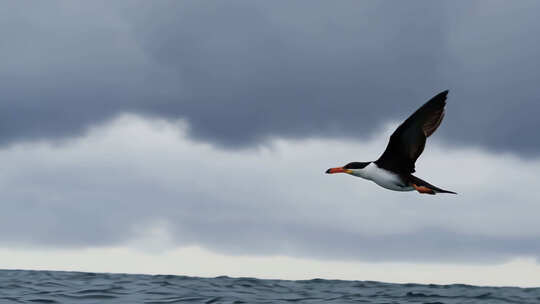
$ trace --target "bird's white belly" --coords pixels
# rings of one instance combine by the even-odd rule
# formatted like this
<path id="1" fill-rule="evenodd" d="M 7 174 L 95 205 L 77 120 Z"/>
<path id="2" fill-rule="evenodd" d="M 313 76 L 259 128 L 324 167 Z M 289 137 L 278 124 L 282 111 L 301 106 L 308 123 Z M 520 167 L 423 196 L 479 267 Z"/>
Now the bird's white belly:
<path id="1" fill-rule="evenodd" d="M 370 180 L 382 187 L 390 190 L 399 191 L 411 191 L 415 189 L 412 186 L 405 184 L 401 178 L 396 174 L 387 170 L 378 167 L 372 163 L 365 168 L 361 174 L 352 174 L 369 180 Z"/>
<path id="2" fill-rule="evenodd" d="M 374 176 L 371 180 L 375 183 L 384 188 L 396 191 L 412 191 L 414 188 L 408 185 L 405 185 L 398 176 L 392 173 L 388 172 L 384 172 L 384 173 Z"/>

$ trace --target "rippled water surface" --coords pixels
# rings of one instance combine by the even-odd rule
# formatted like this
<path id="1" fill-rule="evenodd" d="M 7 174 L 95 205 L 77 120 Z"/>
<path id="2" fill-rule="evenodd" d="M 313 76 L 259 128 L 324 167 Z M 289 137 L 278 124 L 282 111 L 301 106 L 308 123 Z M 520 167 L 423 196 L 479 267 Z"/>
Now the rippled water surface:
<path id="1" fill-rule="evenodd" d="M 199 278 L 182 276 L 109 274 L 70 272 L 1 270 L 0 275 L 0 303 L 401 303 L 488 303 L 492 304 L 503 303 L 540 303 L 540 288 L 488 287 L 478 287 L 466 285 L 440 285 L 394 284 L 366 281 L 308 280 L 304 281 L 268 280 L 223 277 L 211 278 Z"/>

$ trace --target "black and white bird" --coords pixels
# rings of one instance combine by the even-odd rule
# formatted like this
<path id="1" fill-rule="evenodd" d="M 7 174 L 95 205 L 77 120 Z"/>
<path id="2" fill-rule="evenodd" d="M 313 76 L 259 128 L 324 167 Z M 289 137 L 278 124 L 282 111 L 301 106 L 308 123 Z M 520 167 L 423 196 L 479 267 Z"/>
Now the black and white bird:
<path id="1" fill-rule="evenodd" d="M 330 168 L 325 172 L 329 174 L 340 173 L 345 173 L 373 181 L 380 186 L 395 191 L 416 191 L 427 194 L 446 193 L 456 194 L 457 193 L 439 188 L 413 175 L 415 171 L 415 162 L 424 150 L 427 137 L 433 134 L 442 122 L 445 112 L 446 101 L 448 90 L 438 94 L 427 102 L 415 112 L 397 128 L 391 136 L 388 144 L 385 150 L 378 160 L 371 162 L 352 162 L 342 167 Z"/>

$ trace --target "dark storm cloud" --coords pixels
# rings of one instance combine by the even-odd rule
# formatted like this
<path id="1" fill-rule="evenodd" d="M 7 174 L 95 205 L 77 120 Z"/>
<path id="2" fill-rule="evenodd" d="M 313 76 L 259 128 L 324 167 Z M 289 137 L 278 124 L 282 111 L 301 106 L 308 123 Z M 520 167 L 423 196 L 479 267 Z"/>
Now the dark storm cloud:
<path id="1" fill-rule="evenodd" d="M 316 1 L 279 2 L 257 1 L 210 2 L 190 1 L 143 2 L 59 2 L 37 5 L 10 4 L 2 13 L 2 55 L 0 117 L 0 135 L 3 143 L 34 138 L 59 138 L 80 134 L 90 125 L 99 123 L 125 111 L 190 121 L 192 137 L 228 146 L 256 144 L 268 137 L 336 136 L 362 138 L 389 120 L 401 120 L 432 95 L 444 89 L 451 89 L 447 118 L 438 135 L 452 141 L 529 154 L 537 154 L 540 139 L 536 134 L 540 94 L 539 41 L 536 37 L 538 2 L 438 2 L 426 1 L 404 2 L 374 2 L 342 1 L 335 3 Z"/>
<path id="2" fill-rule="evenodd" d="M 423 83 L 430 95 L 437 83 L 439 62 L 445 57 L 442 25 L 440 21 L 444 16 L 437 4 L 425 3 L 394 9 L 392 3 L 372 5 L 348 1 L 337 7 L 327 2 L 304 2 L 284 6 L 259 2 L 250 2 L 239 5 L 222 4 L 206 7 L 197 2 L 187 6 L 183 1 L 171 9 L 167 7 L 153 8 L 147 16 L 161 16 L 139 23 L 136 33 L 143 49 L 165 68 L 175 71 L 181 84 L 185 85 L 187 92 L 182 100 L 175 100 L 158 110 L 161 115 L 185 115 L 193 127 L 194 135 L 228 144 L 251 142 L 269 135 L 301 136 L 310 135 L 354 135 L 371 132 L 381 119 L 397 114 L 407 102 L 401 102 L 396 96 L 410 97 L 413 107 L 416 83 Z M 377 102 L 386 98 L 392 99 L 400 105 L 394 107 L 391 101 Z M 426 41 L 431 45 L 427 48 L 417 48 Z"/>

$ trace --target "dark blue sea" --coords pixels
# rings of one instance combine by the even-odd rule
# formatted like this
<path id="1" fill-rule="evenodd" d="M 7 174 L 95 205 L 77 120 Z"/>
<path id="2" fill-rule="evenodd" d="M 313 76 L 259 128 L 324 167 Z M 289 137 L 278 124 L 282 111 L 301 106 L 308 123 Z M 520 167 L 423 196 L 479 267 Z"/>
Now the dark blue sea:
<path id="1" fill-rule="evenodd" d="M 44 271 L 0 270 L 0 303 L 189 303 L 411 303 L 428 303 L 432 304 L 447 303 L 487 303 L 491 304 L 506 303 L 540 303 L 540 288 L 492 287 L 480 287 L 465 285 L 441 285 L 395 284 L 367 281 L 324 280 L 320 279 L 295 281 L 285 280 L 265 280 L 250 278 L 233 278 L 227 277 L 205 278 L 165 275 L 142 275 Z"/>

